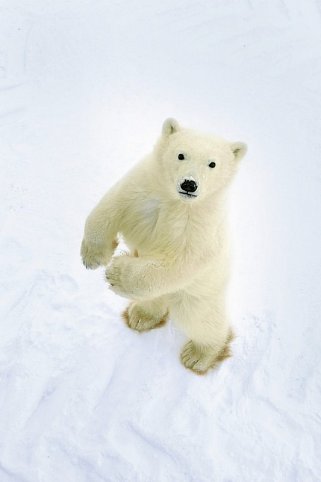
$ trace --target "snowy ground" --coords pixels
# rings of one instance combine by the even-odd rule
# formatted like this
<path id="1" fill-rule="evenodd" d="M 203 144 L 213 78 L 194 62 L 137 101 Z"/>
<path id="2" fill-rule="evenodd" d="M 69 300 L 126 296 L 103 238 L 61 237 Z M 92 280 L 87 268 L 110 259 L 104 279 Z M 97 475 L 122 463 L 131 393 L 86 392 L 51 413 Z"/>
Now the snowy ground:
<path id="1" fill-rule="evenodd" d="M 1 281 L 0 358 L 0 482 L 312 482 L 321 480 L 321 349 L 320 297 L 321 254 L 321 0 L 126 0 L 1 0 L 0 5 L 0 230 Z M 170 323 L 164 328 L 141 336 L 127 329 L 119 316 L 126 302 L 107 290 L 102 271 L 88 272 L 80 264 L 79 249 L 85 217 L 102 194 L 150 148 L 159 134 L 163 119 L 171 114 L 183 124 L 249 143 L 249 152 L 232 191 L 232 211 L 235 251 L 234 277 L 231 289 L 231 314 L 238 337 L 234 344 L 234 357 L 204 378 L 195 376 L 180 365 L 177 357 L 184 338 Z"/>

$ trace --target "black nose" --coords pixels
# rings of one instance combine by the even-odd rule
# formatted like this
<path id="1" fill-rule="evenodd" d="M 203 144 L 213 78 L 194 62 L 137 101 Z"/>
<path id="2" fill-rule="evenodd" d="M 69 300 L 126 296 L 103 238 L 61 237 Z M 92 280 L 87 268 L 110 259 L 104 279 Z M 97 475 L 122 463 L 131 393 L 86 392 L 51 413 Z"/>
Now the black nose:
<path id="1" fill-rule="evenodd" d="M 197 185 L 195 181 L 191 180 L 184 180 L 184 181 L 180 186 L 182 189 L 183 190 L 187 192 L 195 192 L 197 189 Z"/>

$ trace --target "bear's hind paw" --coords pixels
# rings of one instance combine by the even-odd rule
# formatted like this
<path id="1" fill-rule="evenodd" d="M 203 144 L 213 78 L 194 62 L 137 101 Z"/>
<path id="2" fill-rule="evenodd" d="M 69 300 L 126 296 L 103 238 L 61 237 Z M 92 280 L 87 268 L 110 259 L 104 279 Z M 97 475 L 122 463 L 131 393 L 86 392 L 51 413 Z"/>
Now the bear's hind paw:
<path id="1" fill-rule="evenodd" d="M 146 331 L 163 326 L 166 322 L 167 314 L 160 318 L 159 317 L 155 317 L 151 314 L 146 313 L 139 305 L 134 302 L 129 305 L 129 307 L 123 312 L 123 318 L 128 326 L 130 328 L 139 332 Z"/>
<path id="2" fill-rule="evenodd" d="M 180 357 L 181 361 L 185 367 L 191 370 L 200 375 L 205 374 L 210 368 L 214 368 L 218 363 L 231 356 L 231 354 L 228 343 L 231 339 L 228 339 L 227 344 L 223 346 L 221 350 L 218 351 L 212 347 L 203 347 L 199 346 L 191 340 L 185 344 L 182 350 Z"/>

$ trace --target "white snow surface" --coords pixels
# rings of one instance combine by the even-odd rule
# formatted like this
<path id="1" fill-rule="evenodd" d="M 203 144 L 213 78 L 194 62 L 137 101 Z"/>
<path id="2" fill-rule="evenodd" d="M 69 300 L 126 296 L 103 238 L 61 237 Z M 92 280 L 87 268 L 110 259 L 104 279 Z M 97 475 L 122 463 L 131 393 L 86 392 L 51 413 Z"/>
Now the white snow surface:
<path id="1" fill-rule="evenodd" d="M 0 284 L 0 482 L 309 482 L 321 480 L 321 368 L 320 287 L 321 263 L 321 0 L 108 0 L 1 0 L 0 5 L 0 230 L 1 275 Z M 79 251 L 85 217 L 106 190 L 151 148 L 159 135 L 164 118 L 174 116 L 184 125 L 248 143 L 249 149 L 231 193 L 231 216 L 234 245 L 234 272 L 229 299 L 231 318 L 237 337 L 233 344 L 233 357 L 202 378 L 182 367 L 177 356 L 185 338 L 170 322 L 163 328 L 143 335 L 130 331 L 120 317 L 127 302 L 107 289 L 102 270 L 90 272 L 82 267 Z"/>

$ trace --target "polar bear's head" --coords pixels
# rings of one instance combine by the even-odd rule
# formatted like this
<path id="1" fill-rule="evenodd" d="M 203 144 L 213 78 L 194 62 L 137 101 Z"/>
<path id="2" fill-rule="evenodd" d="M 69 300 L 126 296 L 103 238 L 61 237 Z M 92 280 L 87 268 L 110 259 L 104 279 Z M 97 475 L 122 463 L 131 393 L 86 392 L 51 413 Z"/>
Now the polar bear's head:
<path id="1" fill-rule="evenodd" d="M 163 123 L 162 136 L 157 146 L 156 155 L 159 164 L 162 181 L 166 181 L 164 187 L 171 196 L 186 202 L 194 202 L 205 198 L 225 188 L 233 177 L 240 159 L 245 155 L 247 149 L 245 144 L 240 142 L 231 143 L 225 140 L 212 135 L 202 134 L 189 129 L 181 128 L 176 120 L 168 119 Z"/>

